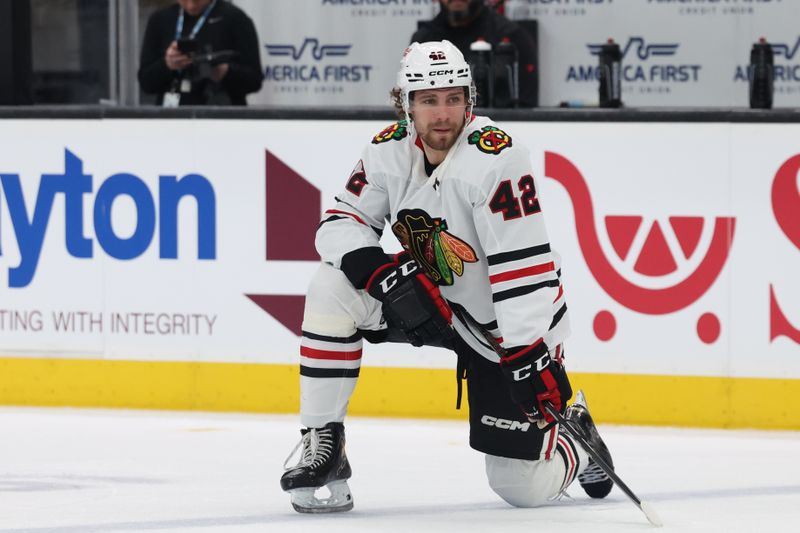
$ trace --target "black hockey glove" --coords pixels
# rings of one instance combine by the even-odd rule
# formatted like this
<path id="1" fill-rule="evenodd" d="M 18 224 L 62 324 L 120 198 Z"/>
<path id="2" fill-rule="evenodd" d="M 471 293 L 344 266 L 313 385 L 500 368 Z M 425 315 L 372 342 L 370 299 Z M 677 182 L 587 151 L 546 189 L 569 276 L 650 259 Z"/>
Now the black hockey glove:
<path id="1" fill-rule="evenodd" d="M 543 401 L 548 401 L 561 413 L 566 407 L 566 403 L 572 396 L 572 390 L 564 367 L 558 362 L 552 359 L 544 342 L 540 340 L 532 345 L 510 349 L 501 359 L 500 364 L 501 369 L 508 382 L 512 399 L 532 422 L 540 420 L 550 423 L 555 419 L 544 409 Z"/>
<path id="2" fill-rule="evenodd" d="M 406 253 L 396 255 L 394 262 L 384 265 L 376 270 L 367 282 L 366 289 L 371 296 L 382 302 L 383 314 L 388 326 L 400 329 L 414 346 L 421 346 L 427 343 L 442 342 L 445 346 L 450 345 L 455 334 L 452 329 L 452 312 L 448 304 L 442 297 L 438 287 L 429 279 L 419 266 L 417 262 Z"/>

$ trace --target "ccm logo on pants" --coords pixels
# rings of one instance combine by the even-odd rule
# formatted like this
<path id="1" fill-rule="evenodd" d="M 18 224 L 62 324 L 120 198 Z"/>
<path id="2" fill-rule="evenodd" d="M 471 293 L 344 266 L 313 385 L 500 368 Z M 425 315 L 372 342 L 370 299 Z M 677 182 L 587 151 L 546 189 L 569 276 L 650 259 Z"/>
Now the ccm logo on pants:
<path id="1" fill-rule="evenodd" d="M 485 425 L 491 426 L 510 431 L 517 430 L 524 432 L 528 431 L 531 422 L 526 422 L 512 421 L 500 418 L 496 418 L 489 415 L 484 415 L 481 419 L 481 423 Z"/>

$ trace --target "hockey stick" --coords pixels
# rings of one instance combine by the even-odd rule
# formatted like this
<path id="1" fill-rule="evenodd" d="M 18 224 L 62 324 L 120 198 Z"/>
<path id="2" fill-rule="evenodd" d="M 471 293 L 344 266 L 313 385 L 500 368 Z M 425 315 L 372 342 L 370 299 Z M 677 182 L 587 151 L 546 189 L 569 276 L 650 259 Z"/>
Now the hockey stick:
<path id="1" fill-rule="evenodd" d="M 662 527 L 663 523 L 655 510 L 649 503 L 641 501 L 589 444 L 586 439 L 569 424 L 563 415 L 549 402 L 544 402 L 544 407 L 547 411 L 572 438 L 577 441 L 586 452 L 614 482 L 637 506 L 644 514 L 650 523 L 657 527 Z M 462 321 L 470 325 L 478 331 L 500 357 L 504 357 L 507 353 L 506 349 L 480 324 L 468 313 L 455 313 Z"/>
<path id="2" fill-rule="evenodd" d="M 544 407 L 551 416 L 555 419 L 568 435 L 578 442 L 585 451 L 612 480 L 637 506 L 644 514 L 650 523 L 657 527 L 663 526 L 663 523 L 653 507 L 650 504 L 639 499 L 633 492 L 620 478 L 615 472 L 600 456 L 580 433 L 573 428 L 562 414 L 549 402 L 544 402 Z"/>

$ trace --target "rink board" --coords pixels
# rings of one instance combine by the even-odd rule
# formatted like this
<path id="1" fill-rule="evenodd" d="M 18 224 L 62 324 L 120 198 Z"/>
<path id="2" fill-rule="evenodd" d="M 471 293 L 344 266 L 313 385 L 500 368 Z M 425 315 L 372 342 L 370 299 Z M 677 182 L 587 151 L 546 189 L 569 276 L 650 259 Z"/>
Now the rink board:
<path id="1" fill-rule="evenodd" d="M 800 38 L 795 21 L 800 13 L 796 0 L 505 0 L 504 7 L 508 19 L 537 23 L 539 107 L 551 107 L 567 101 L 577 105 L 598 102 L 598 48 L 611 37 L 619 44 L 622 57 L 621 84 L 622 101 L 629 107 L 657 107 L 748 106 L 748 64 L 752 45 L 764 37 L 772 44 L 774 55 L 774 107 L 791 108 L 800 105 Z M 338 106 L 386 105 L 387 89 L 395 83 L 396 69 L 402 52 L 421 21 L 430 20 L 438 10 L 438 0 L 298 0 L 268 3 L 261 0 L 234 0 L 253 20 L 261 41 L 261 60 L 265 73 L 262 91 L 248 96 L 250 103 L 289 106 Z"/>
<path id="2" fill-rule="evenodd" d="M 318 264 L 312 239 L 320 214 L 346 182 L 363 146 L 387 124 L 357 121 L 5 120 L 0 126 L 0 302 L 0 404 L 83 405 L 291 412 L 297 409 L 296 359 L 303 293 Z M 568 366 L 577 384 L 584 383 L 607 421 L 732 427 L 800 427 L 797 404 L 800 375 L 800 196 L 798 182 L 800 125 L 789 124 L 508 123 L 514 145 L 527 146 L 552 243 L 563 257 L 563 279 L 574 330 L 567 347 Z M 455 359 L 448 351 L 394 346 L 367 346 L 352 413 L 404 416 L 455 417 Z M 398 248 L 388 230 L 382 242 L 389 252 Z"/>
<path id="3" fill-rule="evenodd" d="M 5 405 L 95 407 L 275 413 L 297 413 L 299 408 L 299 373 L 296 365 L 122 361 L 16 358 L 0 359 L 0 371 L 3 377 L 0 398 Z M 575 389 L 583 388 L 590 397 L 593 417 L 603 423 L 731 428 L 800 429 L 796 418 L 800 405 L 800 381 L 783 379 L 573 373 L 570 378 Z M 414 418 L 467 419 L 469 411 L 465 384 L 461 411 L 455 409 L 456 387 L 454 370 L 364 367 L 348 411 L 349 415 Z"/>

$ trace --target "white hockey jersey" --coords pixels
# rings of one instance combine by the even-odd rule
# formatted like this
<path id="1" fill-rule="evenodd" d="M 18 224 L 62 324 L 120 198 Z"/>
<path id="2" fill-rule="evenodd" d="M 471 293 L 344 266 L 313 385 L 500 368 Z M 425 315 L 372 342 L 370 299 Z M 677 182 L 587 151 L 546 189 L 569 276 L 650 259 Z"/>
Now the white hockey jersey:
<path id="1" fill-rule="evenodd" d="M 444 161 L 437 166 L 430 177 L 426 174 L 421 140 L 403 120 L 378 133 L 366 147 L 335 207 L 325 212 L 315 241 L 322 260 L 340 269 L 344 255 L 364 247 L 376 247 L 387 223 L 402 245 L 417 260 L 454 308 L 454 329 L 474 349 L 492 361 L 500 360 L 484 336 L 487 330 L 505 348 L 527 346 L 542 339 L 551 350 L 569 335 L 569 322 L 560 277 L 557 255 L 551 250 L 540 206 L 528 151 L 487 117 L 475 117 L 465 128 Z"/>

